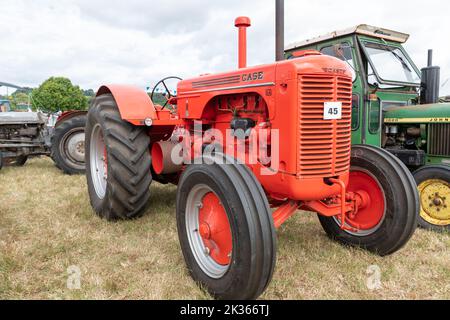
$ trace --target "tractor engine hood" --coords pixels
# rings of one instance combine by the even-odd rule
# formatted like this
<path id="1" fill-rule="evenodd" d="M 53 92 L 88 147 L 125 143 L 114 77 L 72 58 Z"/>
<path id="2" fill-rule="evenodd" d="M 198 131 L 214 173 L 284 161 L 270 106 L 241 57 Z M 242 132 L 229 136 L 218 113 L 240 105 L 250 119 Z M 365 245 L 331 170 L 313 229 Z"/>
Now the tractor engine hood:
<path id="1" fill-rule="evenodd" d="M 46 122 L 45 118 L 43 114 L 38 112 L 3 112 L 1 113 L 0 114 L 0 125 L 23 124 L 45 124 Z"/>
<path id="2" fill-rule="evenodd" d="M 394 107 L 384 112 L 384 122 L 387 123 L 450 123 L 450 103 L 439 103 L 435 104 L 431 104 L 400 107 Z"/>

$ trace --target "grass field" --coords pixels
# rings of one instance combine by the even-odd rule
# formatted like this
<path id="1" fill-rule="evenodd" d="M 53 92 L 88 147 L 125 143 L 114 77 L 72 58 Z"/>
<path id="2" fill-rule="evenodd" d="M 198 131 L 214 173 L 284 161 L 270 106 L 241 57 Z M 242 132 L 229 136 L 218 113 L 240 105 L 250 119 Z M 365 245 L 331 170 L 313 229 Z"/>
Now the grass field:
<path id="1" fill-rule="evenodd" d="M 141 218 L 133 221 L 109 223 L 96 217 L 91 210 L 87 195 L 85 176 L 66 176 L 56 169 L 50 159 L 33 159 L 22 168 L 14 167 L 3 168 L 0 173 L 0 299 L 209 299 L 208 295 L 197 287 L 187 273 L 178 243 L 175 219 L 175 207 L 176 187 L 153 184 L 150 210 Z M 300 212 L 279 230 L 277 264 L 273 280 L 262 298 L 267 299 L 450 299 L 450 235 L 418 230 L 406 247 L 392 256 L 381 258 L 361 250 L 343 247 L 329 240 L 322 230 L 314 214 Z M 67 282 L 74 267 L 81 272 L 80 289 L 68 289 Z M 378 266 L 381 273 L 381 286 L 372 290 L 366 285 L 374 279 L 373 266 Z"/>

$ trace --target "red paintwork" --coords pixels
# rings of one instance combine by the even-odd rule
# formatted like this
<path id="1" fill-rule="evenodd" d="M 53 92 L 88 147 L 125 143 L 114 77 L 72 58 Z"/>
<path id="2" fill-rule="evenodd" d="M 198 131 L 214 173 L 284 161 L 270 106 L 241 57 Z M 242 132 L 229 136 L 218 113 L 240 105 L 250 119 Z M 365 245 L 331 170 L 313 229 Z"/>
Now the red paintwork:
<path id="1" fill-rule="evenodd" d="M 104 161 L 104 167 L 106 174 L 107 177 L 108 169 L 108 164 L 107 151 L 106 144 L 103 151 Z"/>
<path id="2" fill-rule="evenodd" d="M 228 98 L 237 98 L 236 106 L 240 104 L 241 95 L 255 96 L 261 99 L 259 109 L 265 111 L 261 114 L 257 114 L 253 117 L 259 123 L 266 121 L 270 123 L 270 128 L 279 130 L 280 142 L 280 173 L 268 176 L 260 174 L 261 165 L 250 166 L 270 197 L 278 199 L 307 200 L 318 200 L 340 193 L 340 188 L 336 185 L 330 186 L 324 183 L 323 178 L 336 176 L 347 184 L 348 180 L 350 145 L 351 90 L 351 75 L 346 64 L 338 59 L 321 55 L 313 55 L 263 66 L 247 68 L 227 73 L 205 76 L 180 82 L 178 86 L 178 115 L 186 121 L 186 126 L 190 125 L 189 121 L 200 119 L 205 123 L 211 123 L 214 128 L 223 131 L 228 128 L 233 115 L 229 112 L 221 111 L 217 97 Z M 330 120 L 319 120 L 310 142 L 301 137 L 300 125 L 308 120 L 303 120 L 300 112 L 309 96 L 299 92 L 299 83 L 307 74 L 310 81 L 317 81 L 319 88 L 324 80 L 341 78 L 346 81 L 348 92 L 338 97 L 331 85 L 331 93 L 323 92 L 333 100 L 341 99 L 345 106 L 343 121 Z M 298 162 L 300 154 L 307 158 L 308 151 L 307 146 L 321 138 L 325 130 L 329 130 L 330 134 L 328 138 L 333 142 L 336 137 L 336 129 L 343 132 L 340 136 L 340 155 L 336 154 L 331 144 L 326 146 L 324 152 L 330 155 L 330 165 L 334 165 L 333 159 L 340 161 L 339 168 L 333 168 L 327 172 L 323 171 L 319 159 L 309 163 Z M 257 78 L 261 71 L 264 75 L 262 79 L 246 81 L 250 76 Z M 317 167 L 318 171 L 305 171 L 306 165 L 313 169 Z M 330 74 L 328 70 L 336 70 L 344 74 Z M 318 102 L 318 106 L 323 108 L 323 103 Z M 298 144 L 304 142 L 303 146 Z"/>
<path id="3" fill-rule="evenodd" d="M 285 204 L 281 205 L 278 209 L 273 212 L 273 216 L 274 224 L 275 228 L 278 228 L 294 214 L 298 209 L 300 205 L 300 203 L 299 202 L 290 200 L 285 203 Z"/>
<path id="4" fill-rule="evenodd" d="M 311 50 L 303 50 L 297 51 L 292 53 L 292 56 L 298 58 L 298 57 L 302 57 L 310 55 L 320 55 L 321 53 L 319 51 L 310 49 Z"/>
<path id="5" fill-rule="evenodd" d="M 125 85 L 108 85 L 100 87 L 97 93 L 97 96 L 103 95 L 108 93 L 112 94 L 118 106 L 122 119 L 136 125 L 143 125 L 146 118 L 157 119 L 157 114 L 152 101 L 146 92 L 136 87 Z"/>
<path id="6" fill-rule="evenodd" d="M 101 87 L 98 94 L 112 92 L 120 108 L 122 117 L 133 124 L 142 125 L 147 116 L 155 120 L 149 130 L 152 143 L 167 138 L 178 125 L 193 132 L 195 121 L 201 121 L 208 128 L 219 130 L 224 136 L 234 116 L 233 109 L 242 117 L 251 118 L 257 125 L 253 131 L 260 135 L 260 128 L 278 129 L 279 135 L 279 159 L 267 166 L 246 162 L 260 182 L 271 202 L 286 205 L 280 209 L 276 224 L 279 225 L 294 212 L 294 204 L 329 216 L 342 214 L 342 207 L 347 211 L 353 211 L 355 203 L 346 201 L 343 206 L 338 200 L 335 204 L 322 200 L 340 196 L 349 182 L 351 131 L 352 76 L 348 64 L 338 59 L 323 55 L 315 51 L 309 51 L 299 54 L 298 58 L 260 66 L 251 67 L 214 75 L 210 74 L 191 79 L 180 81 L 178 85 L 176 102 L 177 106 L 176 115 L 152 105 L 146 93 L 135 88 L 120 86 Z M 343 116 L 341 120 L 323 120 L 323 106 L 325 101 L 341 101 L 343 105 Z M 271 175 L 262 175 L 261 170 L 270 167 L 280 169 Z M 332 179 L 338 183 L 330 183 Z"/>
<path id="7" fill-rule="evenodd" d="M 70 111 L 66 111 L 61 114 L 58 118 L 56 124 L 55 122 L 55 127 L 59 126 L 62 122 L 66 121 L 74 117 L 81 115 L 86 115 L 87 113 L 87 111 L 74 110 Z"/>
<path id="8" fill-rule="evenodd" d="M 151 150 L 152 166 L 156 174 L 161 174 L 164 168 L 164 162 L 163 151 L 158 143 L 154 143 L 152 146 Z"/>
<path id="9" fill-rule="evenodd" d="M 209 192 L 204 196 L 201 209 L 199 211 L 199 232 L 204 244 L 209 250 L 209 254 L 214 261 L 221 265 L 227 265 L 231 262 L 232 242 L 232 238 L 231 229 L 226 212 L 220 202 L 220 200 L 213 192 Z"/>
<path id="10" fill-rule="evenodd" d="M 361 230 L 369 230 L 377 226 L 382 219 L 385 211 L 385 200 L 383 191 L 375 179 L 371 176 L 364 172 L 358 171 L 352 171 L 350 174 L 350 182 L 347 188 L 347 192 L 353 192 L 359 199 L 360 204 L 357 211 L 352 213 L 346 217 L 346 223 L 352 227 Z"/>
<path id="11" fill-rule="evenodd" d="M 239 68 L 243 68 L 247 67 L 247 36 L 246 29 L 251 26 L 251 22 L 249 18 L 247 17 L 238 17 L 235 21 L 235 27 L 237 27 L 239 31 L 239 39 L 238 48 L 239 52 L 238 57 L 238 66 Z"/>

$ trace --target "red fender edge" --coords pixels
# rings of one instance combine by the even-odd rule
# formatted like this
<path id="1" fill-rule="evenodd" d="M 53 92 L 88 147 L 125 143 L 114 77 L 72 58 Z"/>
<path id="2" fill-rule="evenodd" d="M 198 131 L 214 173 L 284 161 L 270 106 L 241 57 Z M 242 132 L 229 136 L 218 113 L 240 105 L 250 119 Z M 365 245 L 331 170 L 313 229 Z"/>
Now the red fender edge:
<path id="1" fill-rule="evenodd" d="M 58 118 L 55 124 L 55 127 L 59 126 L 62 122 L 66 121 L 74 117 L 81 115 L 86 115 L 87 113 L 87 111 L 79 110 L 72 110 L 70 111 L 66 111 L 61 114 Z"/>
<path id="2" fill-rule="evenodd" d="M 145 125 L 144 121 L 149 118 L 153 120 L 159 119 L 154 105 L 147 93 L 143 90 L 137 87 L 125 85 L 104 85 L 99 88 L 96 97 L 106 94 L 111 94 L 116 102 L 122 119 L 127 121 L 135 125 Z"/>

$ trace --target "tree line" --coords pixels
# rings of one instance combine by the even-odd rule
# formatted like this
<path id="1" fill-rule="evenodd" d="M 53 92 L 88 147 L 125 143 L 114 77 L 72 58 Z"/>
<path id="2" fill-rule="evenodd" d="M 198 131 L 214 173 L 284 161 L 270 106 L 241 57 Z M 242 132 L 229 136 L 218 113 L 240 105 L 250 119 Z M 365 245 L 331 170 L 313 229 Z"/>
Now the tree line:
<path id="1" fill-rule="evenodd" d="M 78 85 L 73 85 L 70 79 L 62 77 L 51 77 L 43 82 L 38 88 L 26 88 L 18 89 L 8 97 L 0 95 L 0 99 L 9 99 L 13 110 L 21 109 L 20 106 L 29 106 L 34 110 L 40 110 L 48 112 L 54 112 L 72 110 L 87 110 L 91 99 L 96 95 L 93 89 L 82 90 Z"/>
<path id="2" fill-rule="evenodd" d="M 69 78 L 61 77 L 51 77 L 43 82 L 38 88 L 26 88 L 18 89 L 8 97 L 0 95 L 0 100 L 5 99 L 9 100 L 13 110 L 25 109 L 29 105 L 33 111 L 39 110 L 54 113 L 59 111 L 78 110 L 87 110 L 91 101 L 95 96 L 95 91 L 92 89 L 81 89 L 78 85 L 74 85 Z M 153 103 L 163 105 L 167 102 L 166 93 L 156 90 L 153 97 Z"/>

